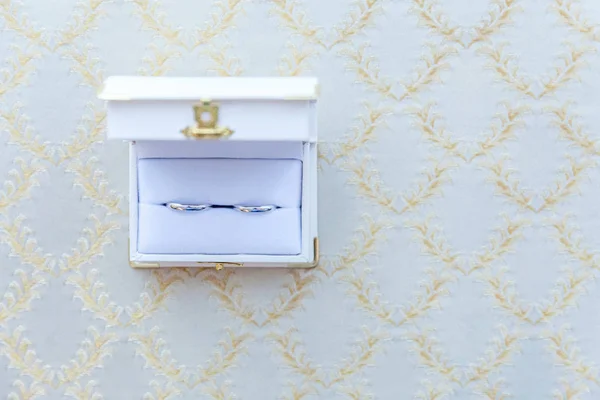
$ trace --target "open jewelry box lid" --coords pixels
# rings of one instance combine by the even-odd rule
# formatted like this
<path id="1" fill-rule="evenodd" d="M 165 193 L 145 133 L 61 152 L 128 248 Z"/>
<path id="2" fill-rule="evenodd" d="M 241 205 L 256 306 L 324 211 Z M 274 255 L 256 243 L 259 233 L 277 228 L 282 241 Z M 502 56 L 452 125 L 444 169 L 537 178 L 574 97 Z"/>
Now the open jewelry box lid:
<path id="1" fill-rule="evenodd" d="M 136 140 L 182 140 L 211 138 L 215 139 L 224 138 L 235 141 L 262 140 L 317 142 L 315 102 L 318 94 L 317 78 L 294 77 L 288 78 L 262 78 L 220 77 L 216 78 L 196 77 L 189 78 L 172 77 L 113 76 L 107 79 L 98 97 L 108 101 L 108 124 L 107 135 L 109 139 Z M 197 116 L 203 112 L 208 114 L 209 125 L 204 125 Z"/>

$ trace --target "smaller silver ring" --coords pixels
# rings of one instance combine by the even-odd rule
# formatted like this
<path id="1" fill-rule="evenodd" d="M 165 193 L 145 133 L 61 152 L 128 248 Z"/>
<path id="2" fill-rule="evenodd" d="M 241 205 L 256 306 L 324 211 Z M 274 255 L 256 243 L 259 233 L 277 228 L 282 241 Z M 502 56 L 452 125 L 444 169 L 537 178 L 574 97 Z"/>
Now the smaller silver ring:
<path id="1" fill-rule="evenodd" d="M 240 212 L 249 213 L 264 213 L 271 212 L 277 208 L 278 207 L 274 205 L 252 206 L 234 205 L 233 208 L 238 211 Z"/>
<path id="2" fill-rule="evenodd" d="M 194 205 L 186 204 L 174 203 L 170 202 L 172 203 L 166 203 L 166 206 L 172 210 L 188 212 L 187 211 L 197 212 L 206 210 L 212 207 L 211 205 L 204 204 Z"/>

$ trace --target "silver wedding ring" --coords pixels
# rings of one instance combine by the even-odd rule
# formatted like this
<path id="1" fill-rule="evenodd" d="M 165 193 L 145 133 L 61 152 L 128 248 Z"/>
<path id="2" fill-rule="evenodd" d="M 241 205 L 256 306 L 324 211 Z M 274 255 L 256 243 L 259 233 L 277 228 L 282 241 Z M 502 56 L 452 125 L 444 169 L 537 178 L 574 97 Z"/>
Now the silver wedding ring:
<path id="1" fill-rule="evenodd" d="M 234 205 L 233 208 L 238 211 L 245 213 L 263 213 L 270 212 L 276 209 L 278 207 L 274 205 L 252 206 Z"/>
<path id="2" fill-rule="evenodd" d="M 270 212 L 274 210 L 279 207 L 273 205 L 251 206 L 238 205 L 228 206 L 215 206 L 208 204 L 183 204 L 170 202 L 165 204 L 166 207 L 173 210 L 187 212 L 197 212 L 206 210 L 212 208 L 230 208 L 240 212 L 247 213 L 265 213 Z"/>
<path id="3" fill-rule="evenodd" d="M 182 211 L 192 211 L 194 212 L 203 211 L 212 207 L 213 206 L 205 204 L 193 205 L 188 204 L 172 203 L 167 203 L 166 206 L 171 209 L 173 210 Z"/>

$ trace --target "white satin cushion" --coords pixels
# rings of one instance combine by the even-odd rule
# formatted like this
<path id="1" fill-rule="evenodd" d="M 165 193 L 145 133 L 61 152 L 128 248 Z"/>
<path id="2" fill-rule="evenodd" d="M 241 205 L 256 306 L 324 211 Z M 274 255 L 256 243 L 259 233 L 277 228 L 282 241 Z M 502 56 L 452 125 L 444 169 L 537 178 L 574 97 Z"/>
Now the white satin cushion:
<path id="1" fill-rule="evenodd" d="M 140 253 L 167 254 L 250 254 L 293 255 L 301 253 L 301 212 L 299 208 L 278 209 L 269 213 L 248 214 L 229 209 L 214 209 L 198 212 L 178 212 L 161 205 L 140 204 L 139 215 L 138 249 Z"/>
<path id="2" fill-rule="evenodd" d="M 162 204 L 169 202 L 226 205 L 240 204 L 247 205 L 257 205 L 272 204 L 285 208 L 300 207 L 301 201 L 302 161 L 293 159 L 139 159 L 138 164 L 138 181 L 139 203 Z"/>
<path id="3" fill-rule="evenodd" d="M 138 252 L 149 254 L 250 254 L 293 255 L 301 253 L 301 208 L 302 162 L 296 159 L 253 159 L 205 158 L 169 159 L 151 158 L 138 160 L 138 190 L 139 200 L 138 231 Z M 172 210 L 163 205 L 169 202 L 192 204 L 233 205 L 275 205 L 281 208 L 269 213 L 244 213 L 230 209 L 211 209 L 200 212 L 184 212 Z"/>

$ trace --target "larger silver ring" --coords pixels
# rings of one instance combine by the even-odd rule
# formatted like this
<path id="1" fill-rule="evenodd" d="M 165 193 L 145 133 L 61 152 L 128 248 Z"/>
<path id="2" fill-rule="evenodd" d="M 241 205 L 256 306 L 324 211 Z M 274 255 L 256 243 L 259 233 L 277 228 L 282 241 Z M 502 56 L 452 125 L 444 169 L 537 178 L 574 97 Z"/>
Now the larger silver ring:
<path id="1" fill-rule="evenodd" d="M 278 207 L 274 205 L 252 206 L 234 205 L 233 208 L 238 211 L 246 213 L 263 213 L 270 212 L 276 209 Z"/>
<path id="2" fill-rule="evenodd" d="M 165 204 L 167 207 L 173 210 L 180 211 L 192 211 L 194 212 L 203 211 L 212 207 L 213 206 L 205 204 L 193 205 L 188 204 L 172 203 L 173 202 Z"/>

